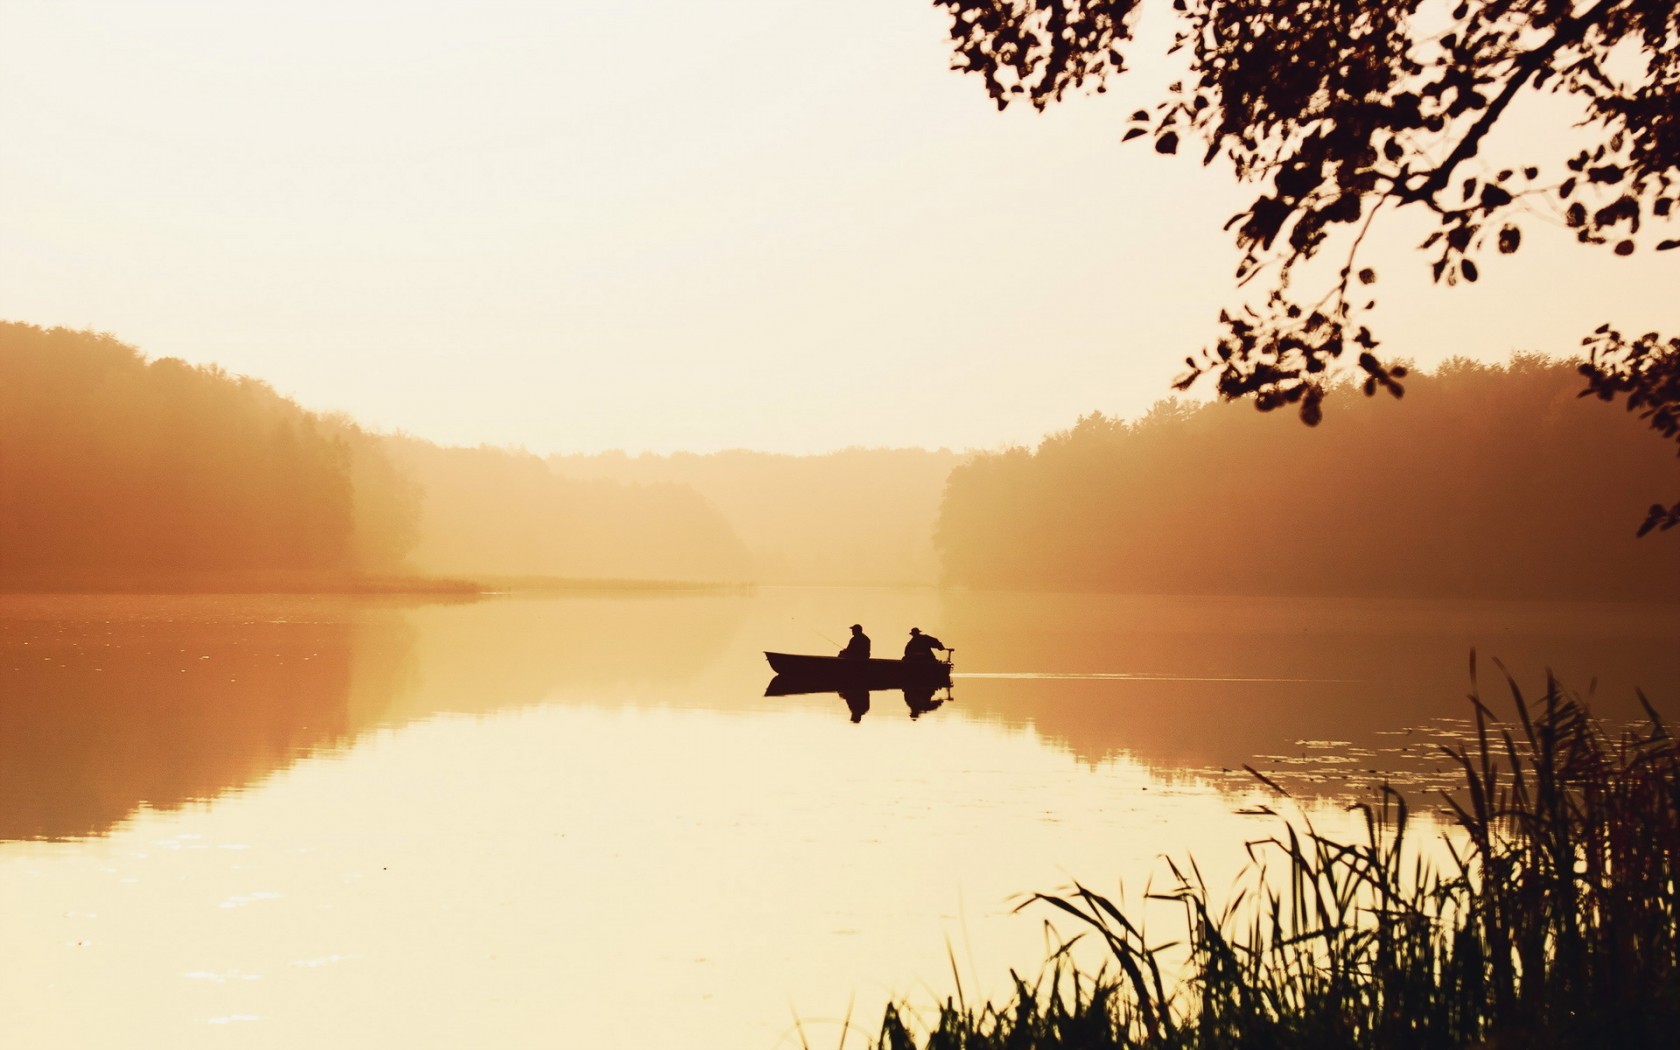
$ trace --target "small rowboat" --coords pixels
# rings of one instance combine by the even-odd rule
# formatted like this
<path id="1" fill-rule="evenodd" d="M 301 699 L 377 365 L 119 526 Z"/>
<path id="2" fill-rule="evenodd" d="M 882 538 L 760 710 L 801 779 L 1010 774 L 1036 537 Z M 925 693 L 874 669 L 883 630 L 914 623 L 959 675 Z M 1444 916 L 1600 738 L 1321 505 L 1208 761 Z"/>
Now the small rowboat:
<path id="1" fill-rule="evenodd" d="M 842 688 L 865 689 L 901 689 L 906 687 L 941 688 L 951 685 L 951 664 L 946 661 L 929 660 L 861 659 L 767 652 L 765 656 L 784 685 L 797 684 L 822 687 L 829 691 Z"/>

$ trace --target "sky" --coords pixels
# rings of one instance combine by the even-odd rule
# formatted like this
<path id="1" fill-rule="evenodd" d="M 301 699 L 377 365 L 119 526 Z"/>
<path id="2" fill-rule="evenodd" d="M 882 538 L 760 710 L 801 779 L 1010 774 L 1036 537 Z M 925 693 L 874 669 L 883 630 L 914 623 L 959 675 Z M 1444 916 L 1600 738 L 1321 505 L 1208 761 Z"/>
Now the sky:
<path id="1" fill-rule="evenodd" d="M 1218 309 L 1231 300 L 1236 252 L 1222 226 L 1245 198 L 1225 172 L 1120 140 L 1126 117 L 1172 74 L 1142 49 L 1114 91 L 1037 113 L 996 110 L 978 79 L 951 73 L 945 15 L 923 0 L 619 0 L 613 3 L 0 2 L 0 319 L 108 332 L 153 357 L 177 357 L 260 378 L 306 406 L 447 444 L 516 446 L 538 452 L 762 450 L 809 454 L 857 445 L 992 448 L 1035 441 L 1093 411 L 1134 418 L 1163 396 L 1186 358 L 1213 340 Z M 1554 222 L 1537 221 L 1518 256 L 1489 260 L 1475 287 L 1432 288 L 1415 228 L 1402 218 L 1377 229 L 1361 255 L 1383 274 L 1376 324 L 1386 352 L 1426 367 L 1455 354 L 1499 362 L 1517 350 L 1570 354 L 1597 323 L 1612 318 L 1629 331 L 1680 332 L 1680 251 L 1621 258 L 1581 248 Z M 1547 143 L 1556 113 L 1512 111 L 1512 143 Z"/>

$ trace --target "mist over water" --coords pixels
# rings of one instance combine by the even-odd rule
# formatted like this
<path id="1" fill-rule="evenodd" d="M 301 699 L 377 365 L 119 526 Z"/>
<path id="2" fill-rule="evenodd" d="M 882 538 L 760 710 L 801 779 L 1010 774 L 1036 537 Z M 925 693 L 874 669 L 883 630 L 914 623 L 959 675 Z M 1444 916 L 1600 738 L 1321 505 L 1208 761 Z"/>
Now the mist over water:
<path id="1" fill-rule="evenodd" d="M 958 955 L 970 991 L 995 990 L 1011 965 L 1032 973 L 1046 952 L 1038 917 L 1012 914 L 1015 895 L 1081 881 L 1141 890 L 1166 855 L 1192 851 L 1215 885 L 1234 874 L 1256 820 L 1237 813 L 1258 796 L 1239 765 L 1289 774 L 1327 826 L 1346 819 L 1340 803 L 1384 763 L 1406 776 L 1405 733 L 1461 713 L 1470 644 L 1537 688 L 1541 653 L 1567 678 L 1601 671 L 1596 707 L 1631 714 L 1634 684 L 1659 701 L 1680 691 L 1680 667 L 1663 641 L 1680 629 L 1672 605 L 1099 597 L 889 589 L 764 588 L 730 593 L 590 594 L 422 604 L 365 598 L 6 596 L 0 599 L 0 767 L 6 801 L 0 849 L 0 1027 L 36 1044 L 113 1045 L 137 1030 L 179 1047 L 220 1045 L 234 1026 L 263 1045 L 357 1046 L 377 1038 L 441 1047 L 489 1030 L 498 1046 L 623 1045 L 684 1031 L 696 1046 L 790 1045 L 793 1016 L 830 1033 L 850 1003 L 863 1018 L 889 997 L 922 995 Z M 768 697 L 764 650 L 820 652 L 856 621 L 890 654 L 915 625 L 957 648 L 952 700 L 913 720 L 896 692 L 879 693 L 857 724 L 839 695 Z M 1334 760 L 1288 764 L 1303 755 L 1336 760 L 1363 747 L 1360 772 Z"/>

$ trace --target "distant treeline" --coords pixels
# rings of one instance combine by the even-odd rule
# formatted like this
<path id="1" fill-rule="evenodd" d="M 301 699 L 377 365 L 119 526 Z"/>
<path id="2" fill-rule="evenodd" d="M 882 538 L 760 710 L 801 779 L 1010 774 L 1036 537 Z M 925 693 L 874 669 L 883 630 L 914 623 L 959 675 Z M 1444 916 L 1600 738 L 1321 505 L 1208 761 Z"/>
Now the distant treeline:
<path id="1" fill-rule="evenodd" d="M 604 483 L 681 485 L 694 491 L 726 518 L 752 555 L 755 579 L 764 582 L 932 583 L 938 570 L 932 537 L 946 477 L 967 456 L 946 450 L 854 448 L 824 455 L 802 456 L 735 450 L 712 454 L 628 455 L 621 453 L 548 456 L 548 465 L 564 476 Z"/>
<path id="2" fill-rule="evenodd" d="M 1646 505 L 1672 491 L 1680 466 L 1670 448 L 1620 408 L 1582 399 L 1572 365 L 1522 356 L 1503 368 L 1458 361 L 1410 380 L 1404 401 L 1343 393 L 1318 429 L 1239 406 L 1162 402 L 1135 424 L 1092 415 L 1037 446 L 983 454 L 861 448 L 810 458 L 740 451 L 715 454 L 548 456 L 496 448 L 444 448 L 411 437 L 370 435 L 345 418 L 309 412 L 258 381 L 166 358 L 152 361 L 109 336 L 0 322 L 0 585 L 9 589 L 163 587 L 307 588 L 426 578 L 748 582 L 949 583 L 989 587 L 1148 592 L 1445 595 L 1536 597 L 1672 597 L 1680 574 L 1680 545 L 1669 533 L 1633 538 Z"/>
<path id="3" fill-rule="evenodd" d="M 728 521 L 692 489 L 676 484 L 623 484 L 564 477 L 533 454 L 491 447 L 446 448 L 412 438 L 392 437 L 384 443 L 390 457 L 425 493 L 412 563 L 420 572 L 502 580 L 524 577 L 580 579 L 742 582 L 753 578 L 752 558 Z"/>
<path id="4" fill-rule="evenodd" d="M 1644 424 L 1618 407 L 1580 398 L 1581 380 L 1572 363 L 1519 355 L 1504 367 L 1456 359 L 1407 381 L 1404 400 L 1339 391 L 1319 428 L 1306 428 L 1290 415 L 1256 413 L 1251 406 L 1164 401 L 1133 424 L 1094 414 L 1038 445 L 975 457 L 950 475 L 936 535 L 945 581 L 972 586 L 1128 592 L 1673 599 L 1680 576 L 1680 544 L 1671 533 L 1634 538 L 1648 504 L 1672 494 L 1680 469 L 1672 444 L 1655 439 Z"/>
<path id="5" fill-rule="evenodd" d="M 417 492 L 388 466 L 374 439 L 343 418 L 326 418 L 304 410 L 261 382 L 167 358 L 151 361 L 109 336 L 0 322 L 0 582 L 8 586 L 89 585 L 196 575 L 299 574 L 315 577 L 397 569 L 412 541 Z"/>
<path id="6" fill-rule="evenodd" d="M 541 578 L 576 580 L 734 582 L 789 580 L 832 582 L 932 582 L 935 572 L 931 533 L 944 478 L 957 457 L 947 452 L 860 450 L 809 458 L 757 454 L 540 457 L 502 448 L 444 448 L 412 437 L 372 435 L 345 418 L 309 412 L 261 382 L 168 358 L 149 361 L 136 349 L 105 335 L 0 322 L 0 587 L 11 589 L 321 589 L 436 585 L 440 577 L 498 586 Z"/>
<path id="7" fill-rule="evenodd" d="M 342 417 L 309 412 L 261 382 L 168 358 L 148 361 L 138 350 L 106 335 L 0 322 L 0 585 L 7 588 L 328 589 L 389 584 L 435 586 L 441 576 L 459 579 L 554 576 L 590 579 L 743 580 L 751 577 L 751 560 L 727 523 L 691 490 L 673 485 L 626 485 L 565 479 L 530 454 L 495 448 L 442 448 L 413 438 L 372 435 Z"/>

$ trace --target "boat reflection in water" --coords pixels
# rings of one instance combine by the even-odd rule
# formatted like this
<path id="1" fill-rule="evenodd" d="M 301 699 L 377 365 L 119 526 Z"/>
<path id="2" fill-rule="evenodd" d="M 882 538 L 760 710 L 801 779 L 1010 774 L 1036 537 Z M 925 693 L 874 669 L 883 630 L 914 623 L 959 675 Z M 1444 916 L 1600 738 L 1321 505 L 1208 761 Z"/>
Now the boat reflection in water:
<path id="1" fill-rule="evenodd" d="M 834 693 L 845 701 L 852 722 L 859 722 L 871 708 L 871 691 L 896 691 L 901 693 L 911 720 L 935 710 L 951 699 L 951 664 L 939 661 L 857 660 L 773 653 L 765 654 L 776 672 L 766 689 L 765 696 L 778 696 Z"/>

